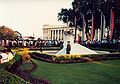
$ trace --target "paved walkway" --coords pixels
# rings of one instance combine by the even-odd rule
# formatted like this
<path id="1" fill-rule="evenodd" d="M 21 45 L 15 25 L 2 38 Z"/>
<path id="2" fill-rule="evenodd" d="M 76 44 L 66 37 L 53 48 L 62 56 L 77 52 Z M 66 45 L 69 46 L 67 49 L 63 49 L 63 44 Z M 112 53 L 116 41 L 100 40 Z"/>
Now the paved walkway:
<path id="1" fill-rule="evenodd" d="M 60 50 L 44 50 L 43 52 L 51 54 L 55 54 Z M 28 51 L 31 52 L 41 52 L 39 51 Z"/>

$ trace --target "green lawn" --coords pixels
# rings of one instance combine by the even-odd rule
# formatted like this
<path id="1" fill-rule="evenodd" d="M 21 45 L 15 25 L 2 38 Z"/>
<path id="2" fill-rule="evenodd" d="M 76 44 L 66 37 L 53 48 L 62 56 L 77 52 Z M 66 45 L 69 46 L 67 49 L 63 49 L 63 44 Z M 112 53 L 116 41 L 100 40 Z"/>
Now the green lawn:
<path id="1" fill-rule="evenodd" d="M 37 63 L 38 67 L 38 68 L 31 73 L 33 77 L 40 77 L 48 80 L 52 82 L 52 84 L 120 84 L 120 60 L 114 60 L 106 61 L 91 63 L 82 63 L 66 64 L 58 64 L 48 63 L 40 61 L 33 59 L 33 61 Z"/>
<path id="2" fill-rule="evenodd" d="M 18 69 L 23 70 L 32 70 L 30 69 L 34 66 L 30 63 L 25 63 L 18 68 Z"/>

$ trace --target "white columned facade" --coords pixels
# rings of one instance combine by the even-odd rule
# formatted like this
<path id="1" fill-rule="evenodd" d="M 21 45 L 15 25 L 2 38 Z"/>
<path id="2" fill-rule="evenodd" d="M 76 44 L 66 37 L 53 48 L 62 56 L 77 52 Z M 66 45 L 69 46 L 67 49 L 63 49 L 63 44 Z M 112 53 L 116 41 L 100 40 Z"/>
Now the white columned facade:
<path id="1" fill-rule="evenodd" d="M 65 25 L 51 25 L 45 24 L 47 25 L 43 25 L 43 39 L 46 40 L 63 40 L 63 32 L 64 32 L 67 27 L 67 29 L 69 28 Z M 47 37 L 47 38 L 46 39 L 46 37 Z"/>

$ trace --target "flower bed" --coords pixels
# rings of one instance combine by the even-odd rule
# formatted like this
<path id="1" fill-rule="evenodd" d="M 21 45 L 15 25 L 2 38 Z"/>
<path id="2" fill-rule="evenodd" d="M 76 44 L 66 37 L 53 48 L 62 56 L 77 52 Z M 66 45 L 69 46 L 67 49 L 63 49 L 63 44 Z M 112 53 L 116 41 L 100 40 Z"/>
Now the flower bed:
<path id="1" fill-rule="evenodd" d="M 25 50 L 26 51 L 23 50 L 19 51 L 15 54 L 21 58 L 19 60 L 18 57 L 14 56 L 16 57 L 16 60 L 18 60 L 16 63 L 12 64 L 12 66 L 7 70 L 13 74 L 17 75 L 18 76 L 22 79 L 27 80 L 25 81 L 29 81 L 30 84 L 51 84 L 49 81 L 41 78 L 34 78 L 31 76 L 31 72 L 35 70 L 37 67 L 36 63 L 35 63 L 30 59 L 26 59 L 26 56 L 23 55 L 29 55 L 27 51 Z M 27 84 L 26 82 L 25 84 Z"/>
<path id="2" fill-rule="evenodd" d="M 1 67 L 0 74 L 0 84 L 30 84 L 30 83 L 19 77 L 9 72 L 8 72 L 12 67 L 13 69 L 13 64 L 14 64 L 18 63 L 21 59 L 21 56 L 20 55 L 16 55 L 13 59 L 8 62 L 7 62 L 0 64 L 0 69 Z M 6 71 L 7 69 L 8 71 Z"/>
<path id="3" fill-rule="evenodd" d="M 47 80 L 45 80 L 41 78 L 33 78 L 30 73 L 37 68 L 36 62 L 35 64 L 31 59 L 30 55 L 28 53 L 28 49 L 26 48 L 22 49 L 17 49 L 15 50 L 16 54 L 14 58 L 8 62 L 7 62 L 0 64 L 0 69 L 1 67 L 0 74 L 0 84 L 9 84 L 7 83 L 12 84 L 31 84 L 29 83 L 34 84 L 40 84 L 38 83 L 43 84 L 52 84 Z M 29 65 L 31 66 L 28 66 Z"/>
<path id="4" fill-rule="evenodd" d="M 120 59 L 120 53 L 106 54 L 97 54 L 83 55 L 52 55 L 44 53 L 32 52 L 33 53 L 29 53 L 32 58 L 38 59 L 46 62 L 57 63 L 72 63 L 87 62 L 98 61 L 107 60 L 111 60 Z"/>

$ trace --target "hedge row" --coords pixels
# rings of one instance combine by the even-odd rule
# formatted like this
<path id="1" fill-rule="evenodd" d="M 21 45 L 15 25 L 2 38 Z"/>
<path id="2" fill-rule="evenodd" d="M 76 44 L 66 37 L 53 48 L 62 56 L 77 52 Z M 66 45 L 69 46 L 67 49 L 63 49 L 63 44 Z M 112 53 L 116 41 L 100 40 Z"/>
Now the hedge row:
<path id="1" fill-rule="evenodd" d="M 29 53 L 32 58 L 38 59 L 46 62 L 57 63 L 74 63 L 85 62 L 98 61 L 107 60 L 111 60 L 120 59 L 120 53 L 106 54 L 97 54 L 83 55 L 52 55 L 44 53 L 34 52 L 30 53 Z"/>

